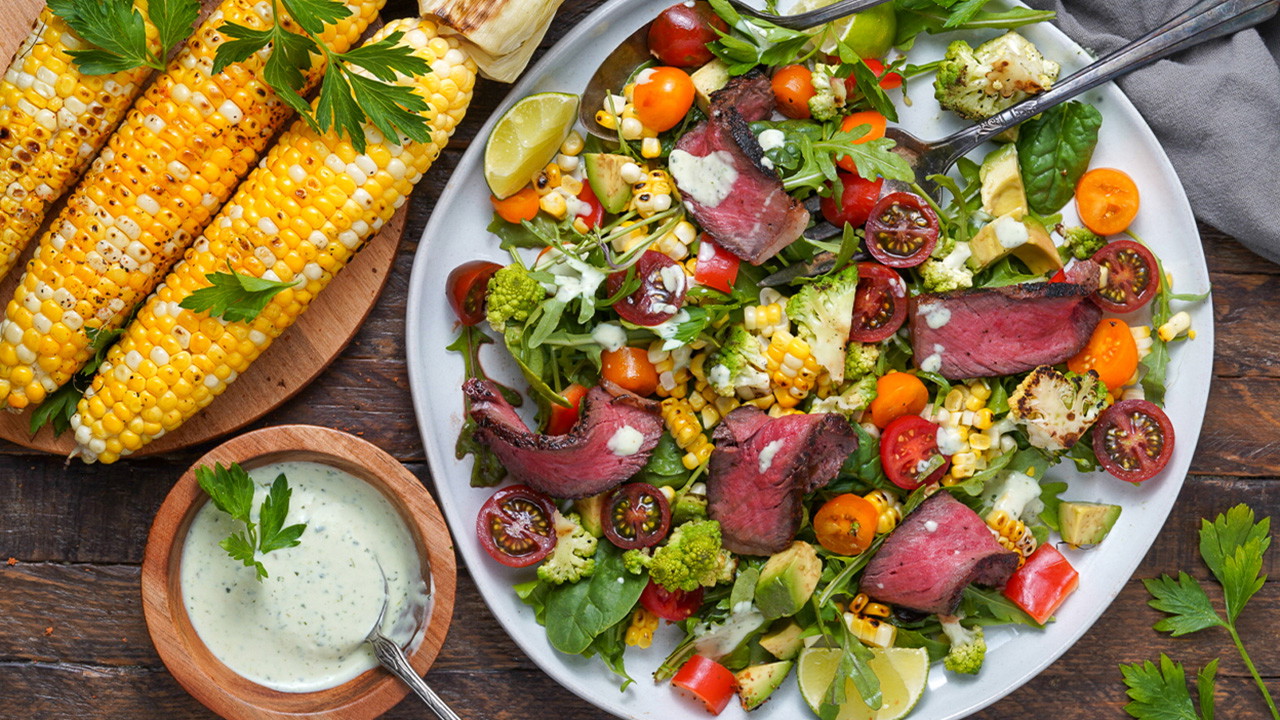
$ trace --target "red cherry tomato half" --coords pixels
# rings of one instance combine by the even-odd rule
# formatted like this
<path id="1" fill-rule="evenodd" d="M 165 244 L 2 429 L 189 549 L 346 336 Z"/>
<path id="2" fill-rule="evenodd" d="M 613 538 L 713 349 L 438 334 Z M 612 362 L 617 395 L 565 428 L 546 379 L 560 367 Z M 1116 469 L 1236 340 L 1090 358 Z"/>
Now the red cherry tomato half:
<path id="1" fill-rule="evenodd" d="M 1118 401 L 1105 411 L 1093 428 L 1093 447 L 1096 455 L 1105 470 L 1117 478 L 1133 483 L 1139 483 L 1150 478 L 1165 467 L 1172 453 L 1175 442 L 1174 428 L 1164 411 L 1149 401 L 1136 399 Z"/>
<path id="2" fill-rule="evenodd" d="M 729 31 L 726 22 L 716 14 L 707 2 L 698 1 L 691 4 L 682 2 L 665 9 L 651 24 L 647 37 L 649 50 L 663 64 L 687 69 L 699 67 L 711 61 L 713 57 L 706 44 L 718 39 L 717 29 L 723 32 Z"/>
<path id="3" fill-rule="evenodd" d="M 670 524 L 670 507 L 666 498 L 659 489 L 646 483 L 634 482 L 619 486 L 606 497 L 602 518 L 604 535 L 616 546 L 625 549 L 648 547 L 656 544 L 665 538 Z"/>
<path id="4" fill-rule="evenodd" d="M 713 242 L 708 235 L 703 234 L 700 241 L 695 268 L 694 280 L 697 284 L 713 288 L 725 293 L 730 293 L 737 276 L 741 262 L 739 258 Z"/>
<path id="5" fill-rule="evenodd" d="M 602 205 L 592 189 L 589 183 L 583 183 L 582 191 L 577 196 L 578 200 L 586 204 L 591 209 L 588 213 L 579 215 L 588 227 L 599 227 L 603 220 L 604 210 Z"/>
<path id="6" fill-rule="evenodd" d="M 880 196 L 884 179 L 868 180 L 850 172 L 838 172 L 837 175 L 843 186 L 841 197 L 838 205 L 833 190 L 832 195 L 820 198 L 820 207 L 823 217 L 834 226 L 841 227 L 846 223 L 856 227 L 861 227 L 865 225 Z"/>
<path id="7" fill-rule="evenodd" d="M 700 587 L 690 592 L 679 590 L 668 590 L 650 579 L 648 584 L 642 592 L 639 601 L 642 606 L 660 618 L 673 622 L 679 622 L 691 616 L 701 605 L 704 594 L 704 588 Z"/>
<path id="8" fill-rule="evenodd" d="M 695 654 L 687 661 L 681 667 L 672 680 L 672 685 L 686 691 L 704 704 L 709 713 L 718 715 L 726 708 L 735 693 L 735 679 L 733 673 L 715 661 L 700 655 Z"/>
<path id="9" fill-rule="evenodd" d="M 879 86 L 883 89 L 894 89 L 902 86 L 904 80 L 902 75 L 896 72 L 887 72 L 884 64 L 881 60 L 874 58 L 863 58 L 863 61 L 867 66 L 879 79 Z"/>
<path id="10" fill-rule="evenodd" d="M 1145 246 L 1130 240 L 1118 240 L 1108 244 L 1093 256 L 1092 260 L 1105 268 L 1107 275 L 1104 283 L 1093 296 L 1094 301 L 1105 311 L 1115 313 L 1128 313 L 1143 307 L 1157 292 L 1160 282 L 1158 267 L 1155 257 Z"/>
<path id="11" fill-rule="evenodd" d="M 502 564 L 513 567 L 525 567 L 543 560 L 552 550 L 557 542 L 554 524 L 555 505 L 547 496 L 525 485 L 517 485 L 500 489 L 484 503 L 477 517 L 476 530 L 480 543 L 489 555 Z"/>
<path id="12" fill-rule="evenodd" d="M 908 302 L 906 284 L 896 271 L 876 263 L 863 262 L 858 264 L 859 277 L 856 291 L 853 318 L 850 331 L 850 340 L 866 343 L 878 342 L 892 335 L 901 327 L 906 317 Z"/>
<path id="13" fill-rule="evenodd" d="M 650 327 L 658 325 L 675 316 L 683 304 L 687 290 L 687 277 L 681 267 L 664 253 L 648 250 L 643 253 L 634 267 L 641 283 L 638 289 L 614 303 L 613 307 L 623 319 L 636 325 Z M 612 296 L 616 295 L 624 285 L 627 273 L 620 271 L 608 276 L 606 283 L 608 293 Z"/>
<path id="14" fill-rule="evenodd" d="M 898 268 L 914 267 L 923 263 L 933 251 L 939 234 L 939 222 L 936 214 L 928 202 L 913 193 L 895 192 L 881 198 L 872 209 L 865 228 L 868 250 L 875 259 L 887 266 Z"/>
<path id="15" fill-rule="evenodd" d="M 917 415 L 904 415 L 894 420 L 885 428 L 881 437 L 880 453 L 883 468 L 889 480 L 899 487 L 911 491 L 924 484 L 937 482 L 942 478 L 950 464 L 949 456 L 942 455 L 939 451 L 936 436 L 940 426 Z M 934 458 L 941 458 L 943 463 L 926 477 L 920 477 L 922 464 L 934 462 Z"/>
<path id="16" fill-rule="evenodd" d="M 1032 553 L 1024 565 L 1013 573 L 1002 591 L 1005 596 L 1041 624 L 1045 623 L 1077 587 L 1079 582 L 1078 574 L 1066 559 L 1053 545 L 1045 544 Z"/>
<path id="17" fill-rule="evenodd" d="M 458 318 L 464 325 L 473 326 L 485 319 L 485 300 L 489 280 L 502 266 L 496 263 L 476 260 L 462 263 L 451 271 L 446 281 L 446 291 L 449 303 Z"/>
<path id="18" fill-rule="evenodd" d="M 581 401 L 589 389 L 579 384 L 572 384 L 560 394 L 571 403 L 571 407 L 565 407 L 558 405 L 552 404 L 550 414 L 545 433 L 551 435 L 562 435 L 568 432 L 577 422 L 579 418 L 579 409 Z"/>

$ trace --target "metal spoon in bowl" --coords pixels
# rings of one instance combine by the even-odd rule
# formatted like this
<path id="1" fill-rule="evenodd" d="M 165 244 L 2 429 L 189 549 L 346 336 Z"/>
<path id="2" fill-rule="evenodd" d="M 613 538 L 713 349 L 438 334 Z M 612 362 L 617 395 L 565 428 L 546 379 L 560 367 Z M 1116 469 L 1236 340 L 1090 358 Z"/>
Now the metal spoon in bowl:
<path id="1" fill-rule="evenodd" d="M 460 720 L 459 716 L 431 689 L 412 667 L 400 645 L 382 633 L 381 626 L 390 601 L 388 581 L 379 562 L 378 568 L 382 578 L 384 593 L 384 601 L 377 617 L 365 640 L 371 644 L 380 664 L 412 689 L 435 714 L 440 720 Z"/>
<path id="2" fill-rule="evenodd" d="M 653 59 L 648 47 L 648 34 L 651 23 L 646 23 L 622 42 L 601 64 L 588 83 L 579 105 L 579 120 L 589 133 L 607 140 L 617 140 L 617 132 L 602 127 L 595 120 L 596 113 L 603 105 L 604 99 L 609 93 L 620 90 L 640 65 Z M 776 15 L 759 11 L 740 0 L 727 0 L 742 14 L 768 21 L 778 26 L 799 30 L 812 28 L 884 3 L 889 0 L 844 0 L 807 12 L 791 15 Z"/>
<path id="3" fill-rule="evenodd" d="M 928 177 L 945 173 L 962 157 L 1004 131 L 1090 89 L 1179 51 L 1213 38 L 1225 36 L 1267 20 L 1276 14 L 1280 0 L 1204 0 L 1155 29 L 1110 54 L 1095 61 L 1043 93 L 1032 97 L 989 118 L 936 141 L 924 141 L 899 127 L 888 128 L 886 135 L 897 143 L 894 151 L 905 158 L 913 168 L 916 185 L 935 197 L 938 187 Z M 824 240 L 840 234 L 842 230 L 827 222 L 819 222 L 804 233 L 811 239 Z M 816 196 L 805 204 L 816 215 L 818 206 Z"/>

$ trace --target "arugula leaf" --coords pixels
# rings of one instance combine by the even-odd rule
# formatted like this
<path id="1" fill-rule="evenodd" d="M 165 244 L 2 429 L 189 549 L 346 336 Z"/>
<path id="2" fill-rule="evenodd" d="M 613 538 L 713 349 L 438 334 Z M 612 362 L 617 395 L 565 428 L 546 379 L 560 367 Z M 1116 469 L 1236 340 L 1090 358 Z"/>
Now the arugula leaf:
<path id="1" fill-rule="evenodd" d="M 1168 632 L 1175 637 L 1216 626 L 1225 626 L 1224 622 L 1213 607 L 1206 593 L 1196 580 L 1183 571 L 1176 580 L 1168 576 L 1143 580 L 1144 585 L 1153 598 L 1148 605 L 1170 615 L 1155 623 L 1154 630 Z"/>
<path id="2" fill-rule="evenodd" d="M 1098 139 L 1098 132 L 1102 122 L 1102 114 L 1095 107 L 1076 101 L 1071 101 L 1052 108 L 1021 125 L 1017 142 L 1017 152 L 1029 206 L 1034 213 L 1045 216 L 1055 213 L 1071 199 L 1077 182 L 1087 169 Z"/>
<path id="3" fill-rule="evenodd" d="M 717 14 L 724 19 L 731 29 L 730 33 L 717 32 L 720 36 L 719 40 L 707 44 L 708 49 L 727 64 L 729 75 L 742 75 L 758 65 L 779 66 L 794 64 L 815 51 L 807 48 L 814 34 L 780 27 L 766 21 L 742 16 L 725 0 L 710 0 L 710 4 Z"/>
<path id="4" fill-rule="evenodd" d="M 206 312 L 213 317 L 220 317 L 231 322 L 252 322 L 277 294 L 300 284 L 301 279 L 288 283 L 258 278 L 235 272 L 228 261 L 228 272 L 217 272 L 206 274 L 206 279 L 212 284 L 208 287 L 198 289 L 179 303 L 180 307 L 199 312 Z"/>
<path id="5" fill-rule="evenodd" d="M 1120 666 L 1125 682 L 1128 687 L 1127 693 L 1132 700 L 1124 709 L 1130 715 L 1141 720 L 1199 720 L 1190 698 L 1183 666 L 1174 662 L 1162 653 L 1158 667 L 1150 661 Z"/>
<path id="6" fill-rule="evenodd" d="M 469 455 L 474 456 L 470 483 L 472 487 L 488 487 L 498 484 L 506 475 L 505 467 L 489 447 L 475 438 L 476 423 L 470 416 L 470 401 L 464 398 L 464 421 L 455 446 L 455 457 L 460 460 Z M 445 348 L 463 354 L 465 377 L 488 379 L 480 364 L 479 351 L 482 345 L 494 342 L 475 326 L 463 326 L 458 337 Z M 522 402 L 521 396 L 513 390 L 498 383 L 499 389 L 510 404 L 518 407 Z"/>
<path id="7" fill-rule="evenodd" d="M 917 36 L 922 33 L 934 34 L 956 30 L 1013 29 L 1040 22 L 1052 20 L 1056 15 L 1053 11 L 1040 11 L 1025 7 L 1015 7 L 1005 11 L 988 11 L 981 9 L 987 3 L 976 0 L 967 0 L 958 4 L 953 0 L 896 0 L 895 5 L 897 17 L 897 30 L 894 45 L 905 52 L 912 47 Z"/>

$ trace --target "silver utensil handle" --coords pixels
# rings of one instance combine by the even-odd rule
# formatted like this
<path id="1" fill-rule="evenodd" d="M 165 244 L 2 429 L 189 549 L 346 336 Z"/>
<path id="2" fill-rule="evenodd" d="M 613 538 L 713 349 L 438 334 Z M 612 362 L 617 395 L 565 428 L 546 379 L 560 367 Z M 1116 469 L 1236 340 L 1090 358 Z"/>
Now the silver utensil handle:
<path id="1" fill-rule="evenodd" d="M 1169 55 L 1207 40 L 1231 34 L 1259 23 L 1275 15 L 1280 4 L 1280 0 L 1204 0 L 1155 29 L 1121 48 L 1099 59 L 1055 85 L 1052 89 L 1011 107 L 975 125 L 956 133 L 941 142 L 953 148 L 953 159 L 957 159 L 1002 132 L 1084 92 Z"/>
<path id="2" fill-rule="evenodd" d="M 763 12 L 740 0 L 727 0 L 741 14 L 770 22 L 781 27 L 798 30 L 809 29 L 878 5 L 883 4 L 889 0 L 841 0 L 833 4 L 807 12 L 790 15 L 777 15 Z"/>
<path id="3" fill-rule="evenodd" d="M 393 642 L 385 637 L 379 636 L 369 638 L 380 663 L 412 689 L 441 720 L 460 720 L 459 716 L 431 689 L 412 667 L 401 649 Z"/>

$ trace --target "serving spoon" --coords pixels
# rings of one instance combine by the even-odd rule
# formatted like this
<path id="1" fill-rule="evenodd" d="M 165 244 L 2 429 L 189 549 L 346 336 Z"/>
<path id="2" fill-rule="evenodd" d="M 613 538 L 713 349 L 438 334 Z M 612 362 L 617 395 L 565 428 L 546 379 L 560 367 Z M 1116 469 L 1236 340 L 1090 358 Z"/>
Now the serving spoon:
<path id="1" fill-rule="evenodd" d="M 460 720 L 459 716 L 434 692 L 413 668 L 400 645 L 382 633 L 381 628 L 390 600 L 388 580 L 379 562 L 378 567 L 383 583 L 383 602 L 377 617 L 365 639 L 373 648 L 379 663 L 403 682 L 442 720 Z"/>
<path id="2" fill-rule="evenodd" d="M 595 120 L 596 112 L 602 108 L 605 97 L 611 92 L 622 88 L 640 65 L 653 59 L 648 47 L 648 34 L 651 22 L 642 26 L 619 44 L 604 60 L 588 82 L 579 105 L 579 120 L 589 133 L 606 140 L 617 140 L 616 131 L 604 128 Z M 779 26 L 797 30 L 812 28 L 884 3 L 889 0 L 843 0 L 814 10 L 792 15 L 778 15 L 762 12 L 739 0 L 727 0 L 741 13 Z"/>

